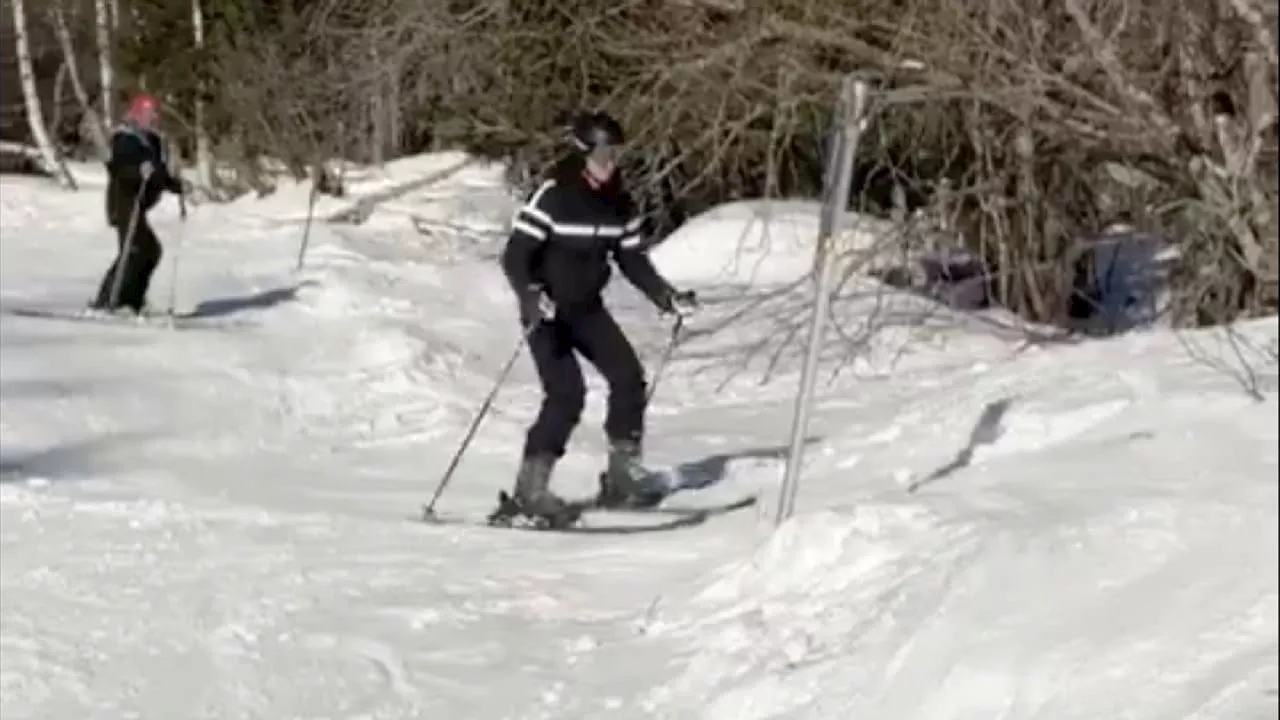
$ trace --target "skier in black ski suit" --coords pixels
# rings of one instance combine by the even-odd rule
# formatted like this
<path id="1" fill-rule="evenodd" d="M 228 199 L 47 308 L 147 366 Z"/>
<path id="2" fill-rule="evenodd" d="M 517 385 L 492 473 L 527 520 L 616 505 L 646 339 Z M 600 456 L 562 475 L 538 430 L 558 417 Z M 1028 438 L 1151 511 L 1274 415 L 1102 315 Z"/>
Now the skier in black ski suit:
<path id="1" fill-rule="evenodd" d="M 609 441 L 609 452 L 599 500 L 603 505 L 649 504 L 660 500 L 666 489 L 655 487 L 641 461 L 647 382 L 636 352 L 604 304 L 601 294 L 610 276 L 609 258 L 614 260 L 626 278 L 649 298 L 663 314 L 687 312 L 697 305 L 693 292 L 677 292 L 657 271 L 643 246 L 643 222 L 617 171 L 618 155 L 624 140 L 620 124 L 605 113 L 579 115 L 567 130 L 573 151 L 556 165 L 551 178 L 542 183 L 515 215 L 512 232 L 501 258 L 503 270 L 519 301 L 520 317 L 544 393 L 541 409 L 527 436 L 512 498 L 522 515 L 561 522 L 569 511 L 566 503 L 548 489 L 551 474 L 580 418 L 585 402 L 585 385 L 577 355 L 586 358 L 605 377 L 610 391 L 604 428 Z"/>
<path id="2" fill-rule="evenodd" d="M 117 256 L 103 278 L 91 308 L 112 311 L 125 307 L 140 315 L 144 311 L 150 280 L 161 259 L 161 246 L 145 215 L 158 202 L 163 191 L 181 194 L 187 190 L 187 184 L 170 173 L 165 160 L 161 139 L 157 133 L 159 102 L 154 96 L 142 94 L 132 100 L 123 123 L 114 132 L 111 141 L 111 155 L 107 163 L 106 213 L 108 224 L 116 229 L 118 246 Z M 111 294 L 117 272 L 123 272 L 117 306 L 111 306 Z M 125 258 L 126 244 L 130 250 Z"/>

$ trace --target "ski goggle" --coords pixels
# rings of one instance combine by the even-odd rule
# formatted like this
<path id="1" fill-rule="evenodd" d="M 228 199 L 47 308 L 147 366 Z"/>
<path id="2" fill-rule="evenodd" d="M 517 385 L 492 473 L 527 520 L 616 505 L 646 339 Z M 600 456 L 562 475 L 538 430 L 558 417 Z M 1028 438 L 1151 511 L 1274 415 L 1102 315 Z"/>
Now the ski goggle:
<path id="1" fill-rule="evenodd" d="M 592 148 L 586 155 L 589 160 L 600 165 L 611 165 L 616 166 L 620 164 L 623 156 L 623 149 L 621 146 L 605 144 L 601 144 Z"/>

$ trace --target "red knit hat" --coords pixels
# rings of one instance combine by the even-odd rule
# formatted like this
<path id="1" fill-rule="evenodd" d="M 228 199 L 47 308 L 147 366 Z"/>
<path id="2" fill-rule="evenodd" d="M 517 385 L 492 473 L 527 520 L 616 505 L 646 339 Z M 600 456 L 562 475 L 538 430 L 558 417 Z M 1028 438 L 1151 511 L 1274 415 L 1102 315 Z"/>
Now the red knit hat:
<path id="1" fill-rule="evenodd" d="M 127 117 L 134 119 L 147 112 L 154 113 L 158 112 L 160 105 L 159 100 L 154 96 L 147 94 L 139 94 L 132 99 L 127 110 Z"/>

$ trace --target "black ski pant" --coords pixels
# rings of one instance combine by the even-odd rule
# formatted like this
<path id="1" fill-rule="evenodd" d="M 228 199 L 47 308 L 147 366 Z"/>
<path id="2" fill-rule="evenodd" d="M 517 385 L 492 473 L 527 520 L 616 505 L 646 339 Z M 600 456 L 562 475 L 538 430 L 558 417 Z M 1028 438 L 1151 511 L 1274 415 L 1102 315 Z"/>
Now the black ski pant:
<path id="1" fill-rule="evenodd" d="M 144 305 L 151 279 L 160 262 L 162 251 L 158 240 L 144 215 L 138 215 L 128 256 L 124 257 L 129 227 L 123 223 L 116 228 L 118 248 L 117 256 L 103 277 L 94 306 L 110 309 L 110 297 L 117 273 L 123 273 L 118 304 L 140 312 Z"/>
<path id="2" fill-rule="evenodd" d="M 609 312 L 600 304 L 581 312 L 573 312 L 541 324 L 530 333 L 528 342 L 544 393 L 540 412 L 527 434 L 524 457 L 539 455 L 562 456 L 584 408 L 586 391 L 583 374 L 577 356 L 581 355 L 597 369 L 607 382 L 609 391 L 604 429 L 609 440 L 642 440 L 646 399 L 646 383 L 643 369 L 633 347 Z"/>

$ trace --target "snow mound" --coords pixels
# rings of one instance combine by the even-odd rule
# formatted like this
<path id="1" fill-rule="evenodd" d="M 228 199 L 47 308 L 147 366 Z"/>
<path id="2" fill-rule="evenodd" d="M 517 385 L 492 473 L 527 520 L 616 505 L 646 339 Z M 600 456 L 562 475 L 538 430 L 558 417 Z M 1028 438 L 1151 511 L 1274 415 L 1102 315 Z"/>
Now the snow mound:
<path id="1" fill-rule="evenodd" d="M 648 629 L 658 637 L 685 637 L 696 647 L 686 671 L 651 695 L 652 707 L 676 714 L 696 706 L 705 720 L 815 719 L 836 717 L 949 718 L 1208 718 L 1274 716 L 1277 675 L 1278 546 L 1276 462 L 1277 406 L 1275 394 L 1251 400 L 1228 375 L 1171 353 L 1172 337 L 1160 335 L 1121 343 L 1072 364 L 1082 383 L 1051 381 L 1057 392 L 1044 392 L 1023 419 L 1016 403 L 982 435 L 986 453 L 972 453 L 946 479 L 914 496 L 863 472 L 858 483 L 887 486 L 852 504 L 799 513 L 766 539 L 747 560 L 726 565 Z M 1141 379 L 1125 377 L 1118 386 L 1100 380 L 1125 348 L 1163 351 Z M 839 453 L 818 453 L 810 481 L 830 492 L 847 465 Z M 944 428 L 968 405 L 958 388 L 944 388 L 952 403 L 922 407 Z M 1032 360 L 1021 370 L 1041 384 L 1048 374 L 1044 360 Z M 899 428 L 892 445 L 909 445 L 925 438 Z M 1274 337 L 1274 321 L 1255 327 Z"/>
<path id="2" fill-rule="evenodd" d="M 343 175 L 344 196 L 316 195 L 314 208 L 310 208 L 311 180 L 296 181 L 291 178 L 280 178 L 272 192 L 262 198 L 251 192 L 228 204 L 247 216 L 276 223 L 293 223 L 304 222 L 309 211 L 318 219 L 334 219 L 367 206 L 365 215 L 376 209 L 376 205 L 399 196 L 404 188 L 412 188 L 411 192 L 430 190 L 441 192 L 437 184 L 458 188 L 456 175 L 472 169 L 473 160 L 463 153 L 445 152 L 412 156 L 385 163 L 382 167 L 362 166 L 348 168 Z M 491 177 L 495 171 L 482 168 L 478 171 Z M 472 175 L 464 175 L 464 182 L 474 180 Z"/>
<path id="3" fill-rule="evenodd" d="M 812 269 L 814 248 L 819 229 L 821 203 L 802 200 L 749 200 L 721 205 L 691 219 L 665 239 L 650 252 L 655 264 L 673 282 L 688 284 L 725 284 L 748 285 L 794 282 Z M 885 221 L 849 214 L 842 220 L 840 247 L 846 249 L 871 247 L 891 229 Z"/>

